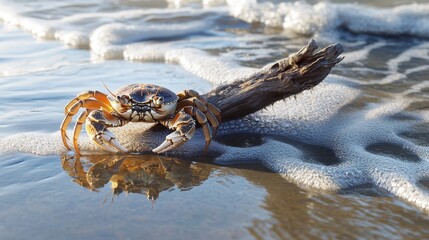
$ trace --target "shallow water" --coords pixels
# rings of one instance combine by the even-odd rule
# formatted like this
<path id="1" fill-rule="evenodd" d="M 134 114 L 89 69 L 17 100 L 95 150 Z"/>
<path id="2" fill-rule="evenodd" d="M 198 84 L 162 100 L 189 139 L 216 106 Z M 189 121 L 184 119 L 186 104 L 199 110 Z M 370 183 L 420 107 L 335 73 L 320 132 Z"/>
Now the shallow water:
<path id="1" fill-rule="evenodd" d="M 34 238 L 43 239 L 61 236 L 66 239 L 87 238 L 95 239 L 144 237 L 167 239 L 212 238 L 253 239 L 326 238 L 428 238 L 429 208 L 429 131 L 428 68 L 429 58 L 428 31 L 429 7 L 426 3 L 409 4 L 403 0 L 370 2 L 365 5 L 343 4 L 342 0 L 329 3 L 319 1 L 302 2 L 210 1 L 172 1 L 168 2 L 106 1 L 101 4 L 96 1 L 0 1 L 0 14 L 3 24 L 0 29 L 0 111 L 0 174 L 4 180 L 0 183 L 0 239 Z M 345 48 L 344 59 L 321 85 L 244 119 L 223 123 L 207 157 L 201 157 L 204 142 L 201 132 L 170 157 L 146 154 L 160 143 L 168 132 L 147 132 L 148 125 L 130 124 L 114 131 L 123 145 L 133 151 L 145 154 L 106 156 L 82 134 L 80 144 L 87 156 L 77 159 L 62 146 L 58 130 L 65 104 L 79 92 L 90 89 L 103 90 L 103 80 L 112 90 L 137 81 L 165 86 L 176 92 L 188 87 L 204 93 L 212 87 L 252 73 L 264 65 L 296 51 L 311 39 L 315 38 L 321 46 L 339 41 Z"/>
<path id="2" fill-rule="evenodd" d="M 329 239 L 334 237 L 399 238 L 420 238 L 427 233 L 428 218 L 392 197 L 384 191 L 365 186 L 350 190 L 345 190 L 337 194 L 327 193 L 314 194 L 303 190 L 266 169 L 252 164 L 223 167 L 201 162 L 191 162 L 187 159 L 151 155 L 93 156 L 76 160 L 68 155 L 60 156 L 39 157 L 17 154 L 2 157 L 1 164 L 3 175 L 1 199 L 2 239 L 43 239 L 54 237 L 64 239 L 89 238 L 93 239 L 130 238 L 138 237 L 168 239 L 187 239 L 191 236 L 197 239 L 215 238 L 250 239 L 279 239 L 316 237 Z"/>

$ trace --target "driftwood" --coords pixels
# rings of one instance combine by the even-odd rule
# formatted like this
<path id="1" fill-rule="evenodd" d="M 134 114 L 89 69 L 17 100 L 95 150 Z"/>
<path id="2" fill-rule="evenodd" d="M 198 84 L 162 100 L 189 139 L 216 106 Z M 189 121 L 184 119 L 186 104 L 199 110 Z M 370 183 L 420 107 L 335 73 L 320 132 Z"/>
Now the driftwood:
<path id="1" fill-rule="evenodd" d="M 339 57 L 343 50 L 341 44 L 334 44 L 327 47 L 318 52 L 314 52 L 318 47 L 313 39 L 309 44 L 296 53 L 291 55 L 287 58 L 282 59 L 263 68 L 258 72 L 246 78 L 240 79 L 226 85 L 220 86 L 203 95 L 208 101 L 216 106 L 221 110 L 222 116 L 222 121 L 227 121 L 240 118 L 246 115 L 253 113 L 266 107 L 277 101 L 291 96 L 313 87 L 320 83 L 329 73 L 332 67 L 341 61 L 344 57 Z"/>

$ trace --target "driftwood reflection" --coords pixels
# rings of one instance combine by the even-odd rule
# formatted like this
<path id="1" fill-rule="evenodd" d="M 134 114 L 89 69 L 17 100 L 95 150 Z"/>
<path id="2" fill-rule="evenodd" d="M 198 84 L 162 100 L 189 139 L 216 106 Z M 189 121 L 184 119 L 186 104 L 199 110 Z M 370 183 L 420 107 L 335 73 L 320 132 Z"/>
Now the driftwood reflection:
<path id="1" fill-rule="evenodd" d="M 93 191 L 103 187 L 110 182 L 113 194 L 118 195 L 122 193 L 134 193 L 145 194 L 149 200 L 156 200 L 161 192 L 175 187 L 181 190 L 187 190 L 200 184 L 208 178 L 210 174 L 211 168 L 206 167 L 181 159 L 156 155 L 96 155 L 81 157 L 77 157 L 65 155 L 61 157 L 63 169 L 74 179 L 74 182 L 83 187 Z"/>

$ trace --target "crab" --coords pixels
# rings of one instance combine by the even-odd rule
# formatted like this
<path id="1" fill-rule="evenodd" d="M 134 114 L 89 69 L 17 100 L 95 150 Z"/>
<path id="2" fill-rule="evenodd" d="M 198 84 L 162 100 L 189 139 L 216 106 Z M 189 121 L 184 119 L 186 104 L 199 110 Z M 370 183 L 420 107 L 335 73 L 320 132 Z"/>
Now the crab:
<path id="1" fill-rule="evenodd" d="M 212 138 L 216 135 L 216 131 L 221 121 L 221 117 L 219 109 L 202 98 L 199 93 L 193 90 L 184 90 L 177 94 L 164 87 L 151 84 L 131 84 L 123 87 L 113 93 L 105 86 L 110 94 L 106 94 L 99 91 L 88 91 L 80 93 L 65 106 L 65 116 L 60 128 L 63 143 L 68 150 L 71 150 L 67 140 L 69 140 L 66 131 L 74 115 L 78 113 L 81 108 L 84 109 L 78 117 L 73 130 L 73 146 L 76 153 L 80 154 L 78 143 L 78 139 L 84 123 L 86 131 L 91 140 L 105 149 L 111 152 L 128 152 L 128 150 L 119 143 L 113 133 L 107 128 L 120 127 L 130 122 L 136 122 L 157 123 L 175 131 L 166 136 L 165 141 L 151 151 L 158 153 L 162 153 L 179 147 L 193 137 L 197 122 L 201 125 L 204 133 L 206 144 L 204 152 L 206 153 Z"/>

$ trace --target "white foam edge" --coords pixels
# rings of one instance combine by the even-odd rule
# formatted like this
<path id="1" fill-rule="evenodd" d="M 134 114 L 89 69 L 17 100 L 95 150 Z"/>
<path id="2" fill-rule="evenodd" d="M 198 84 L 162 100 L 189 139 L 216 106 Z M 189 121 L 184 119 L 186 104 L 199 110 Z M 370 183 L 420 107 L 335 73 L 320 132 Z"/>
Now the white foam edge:
<path id="1" fill-rule="evenodd" d="M 394 35 L 408 35 L 420 37 L 429 37 L 429 4 L 412 4 L 399 6 L 391 8 L 377 8 L 356 4 L 337 4 L 325 2 L 321 2 L 313 5 L 303 2 L 284 2 L 277 4 L 269 2 L 259 2 L 256 0 L 227 0 L 231 15 L 250 23 L 255 22 L 260 22 L 268 26 L 280 28 L 302 35 L 312 35 L 319 32 L 332 31 L 341 27 L 357 33 L 364 33 Z"/>
<path id="2" fill-rule="evenodd" d="M 129 25 L 118 23 L 106 24 L 96 29 L 91 36 L 90 43 L 90 47 L 93 52 L 104 59 L 113 59 L 124 58 L 124 50 L 129 43 L 151 39 L 169 38 L 170 37 L 183 36 L 205 31 L 209 23 L 204 22 L 200 23 L 174 24 L 143 24 L 139 26 L 133 25 Z"/>
<path id="3" fill-rule="evenodd" d="M 212 19 L 206 19 L 207 21 L 198 23 L 182 24 L 151 24 L 145 23 L 145 17 L 149 15 L 159 15 L 160 17 L 166 14 L 177 16 L 183 16 L 198 15 L 210 12 L 211 10 L 189 8 L 175 9 L 144 9 L 126 10 L 115 12 L 87 13 L 82 13 L 64 17 L 60 19 L 48 20 L 28 17 L 16 10 L 21 8 L 19 4 L 3 1 L 0 4 L 0 18 L 4 23 L 18 27 L 30 33 L 37 38 L 51 40 L 57 40 L 68 46 L 76 48 L 90 48 L 90 44 L 94 46 L 94 50 L 98 55 L 103 55 L 105 50 L 102 46 L 119 42 L 123 43 L 127 43 L 138 40 L 143 40 L 153 38 L 164 38 L 179 35 L 185 35 L 208 29 L 208 25 Z M 134 20 L 135 24 L 123 24 L 117 23 L 128 19 L 141 19 L 139 20 Z M 87 22 L 94 22 L 93 27 L 85 27 Z M 216 12 L 225 12 L 227 11 L 217 8 Z M 110 19 L 106 24 L 104 20 L 107 17 Z M 106 52 L 106 59 L 110 55 Z M 94 30 L 95 36 L 92 37 Z M 100 20 L 98 24 L 96 20 Z M 109 50 L 114 52 L 115 50 Z"/>

